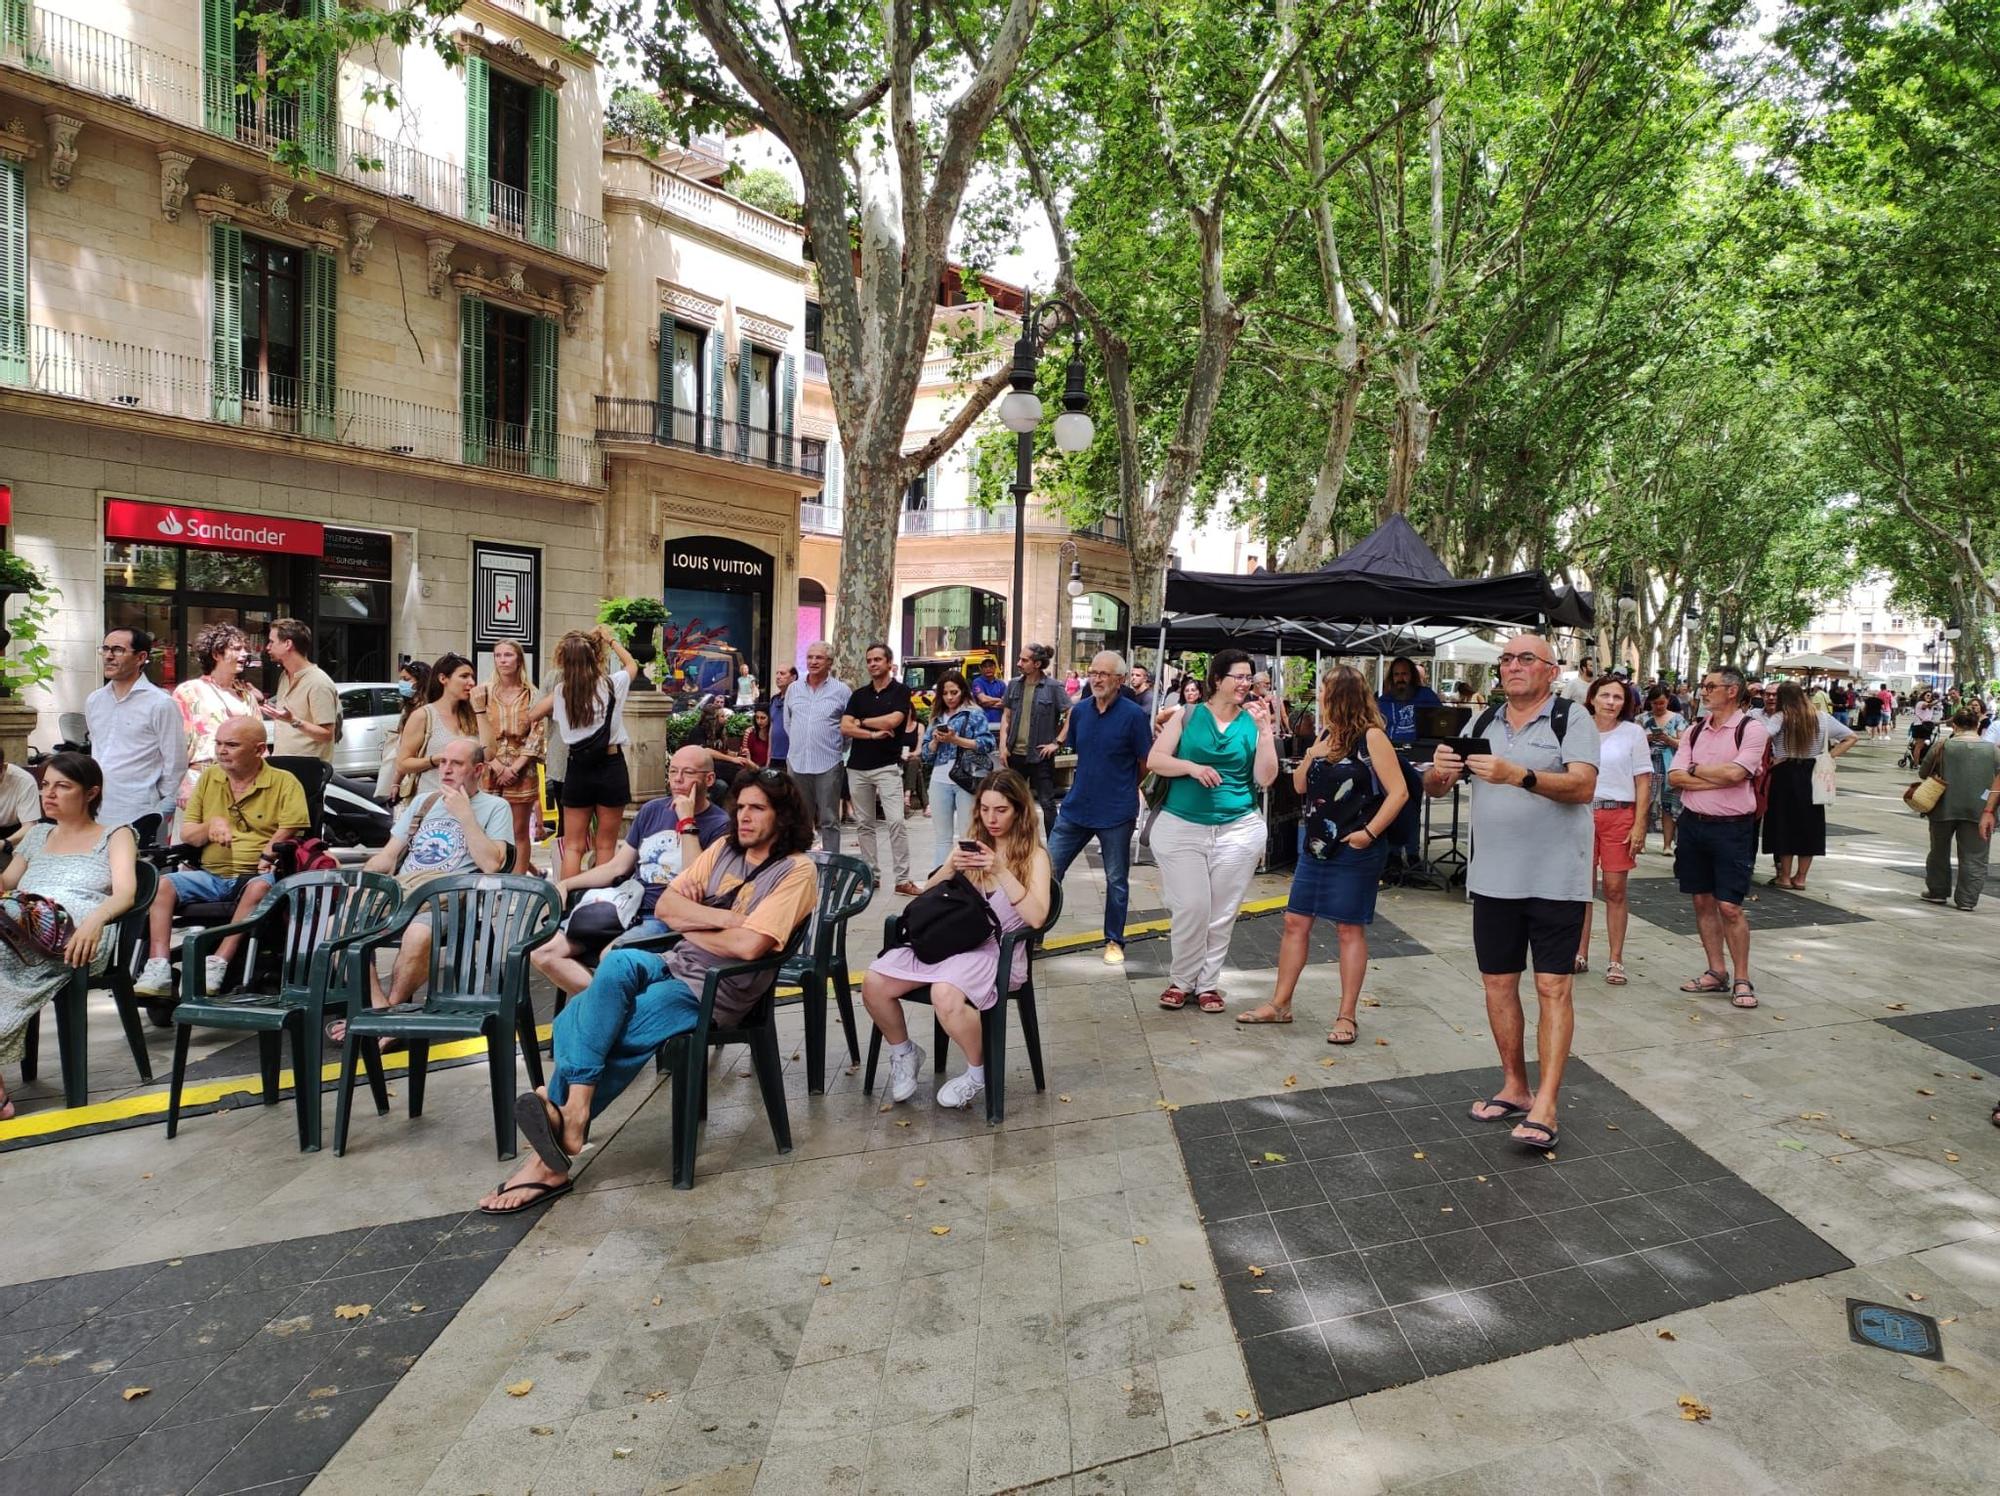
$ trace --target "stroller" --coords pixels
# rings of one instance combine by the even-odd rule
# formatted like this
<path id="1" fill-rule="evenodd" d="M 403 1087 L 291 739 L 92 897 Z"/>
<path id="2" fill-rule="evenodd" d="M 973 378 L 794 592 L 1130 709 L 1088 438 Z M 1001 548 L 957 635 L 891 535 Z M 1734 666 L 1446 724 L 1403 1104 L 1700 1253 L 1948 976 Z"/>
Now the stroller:
<path id="1" fill-rule="evenodd" d="M 1905 753 L 1897 762 L 1897 767 L 1914 772 L 1918 768 L 1941 724 L 1934 722 L 1923 722 L 1913 721 L 1910 726 L 1910 734 Z"/>

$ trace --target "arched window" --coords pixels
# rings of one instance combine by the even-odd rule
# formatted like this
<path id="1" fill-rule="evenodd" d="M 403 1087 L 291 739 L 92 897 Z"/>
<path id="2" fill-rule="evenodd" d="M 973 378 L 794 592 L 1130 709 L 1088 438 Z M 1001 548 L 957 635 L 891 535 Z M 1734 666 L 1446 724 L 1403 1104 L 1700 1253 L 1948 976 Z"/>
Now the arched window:
<path id="1" fill-rule="evenodd" d="M 1005 599 L 998 593 L 962 585 L 937 588 L 905 598 L 902 611 L 902 652 L 904 659 L 961 653 L 978 648 L 998 648 L 1005 634 Z"/>

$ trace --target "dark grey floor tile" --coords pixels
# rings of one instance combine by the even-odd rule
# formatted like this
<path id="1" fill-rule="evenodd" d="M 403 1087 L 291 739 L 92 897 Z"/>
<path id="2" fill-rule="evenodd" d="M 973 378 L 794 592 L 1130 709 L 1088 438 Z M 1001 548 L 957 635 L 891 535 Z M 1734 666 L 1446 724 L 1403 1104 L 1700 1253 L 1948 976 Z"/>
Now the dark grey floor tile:
<path id="1" fill-rule="evenodd" d="M 1321 1088 L 1307 1087 L 1278 1095 L 1270 1098 L 1276 1121 L 1290 1128 L 1323 1123 L 1331 1117 L 1320 1098 L 1322 1094 Z"/>
<path id="2" fill-rule="evenodd" d="M 154 1429 L 268 1411 L 281 1403 L 353 1332 L 344 1330 L 315 1336 L 260 1334 L 221 1361 L 214 1371 L 153 1424 Z"/>
<path id="3" fill-rule="evenodd" d="M 1697 1187 L 1737 1225 L 1747 1225 L 1780 1218 L 1785 1214 L 1774 1202 L 1743 1180 L 1733 1177 L 1703 1181 Z"/>
<path id="4" fill-rule="evenodd" d="M 1509 1175 L 1530 1169 L 1548 1167 L 1548 1162 L 1541 1151 L 1529 1149 L 1512 1139 L 1507 1129 L 1508 1124 L 1494 1124 L 1492 1129 L 1478 1137 L 1474 1142 L 1484 1158 L 1488 1175 Z"/>
<path id="5" fill-rule="evenodd" d="M 1360 1256 L 1385 1304 L 1391 1307 L 1452 1291 L 1445 1274 L 1421 1242 L 1413 1240 L 1364 1249 Z"/>
<path id="6" fill-rule="evenodd" d="M 0 1337 L 0 1381 L 3 1381 L 28 1361 L 39 1356 L 50 1343 L 68 1335 L 80 1326 L 81 1321 L 71 1321 L 66 1323 L 17 1331 Z"/>
<path id="7" fill-rule="evenodd" d="M 1421 1147 L 1433 1142 L 1457 1139 L 1460 1135 L 1456 1127 L 1443 1110 L 1433 1103 L 1422 1107 L 1399 1109 L 1392 1112 L 1410 1142 Z"/>
<path id="8" fill-rule="evenodd" d="M 1690 1238 L 1700 1238 L 1732 1228 L 1736 1223 L 1699 1185 L 1684 1185 L 1678 1188 L 1648 1195 L 1648 1202 Z"/>
<path id="9" fill-rule="evenodd" d="M 1391 1311 L 1384 1310 L 1323 1323 L 1319 1328 L 1349 1398 L 1418 1380 L 1423 1376 L 1422 1366 L 1407 1343 Z"/>
<path id="10" fill-rule="evenodd" d="M 1357 1246 L 1368 1247 L 1412 1238 L 1414 1233 L 1392 1194 L 1378 1193 L 1371 1195 L 1335 1199 L 1332 1203 L 1341 1223 Z"/>
<path id="11" fill-rule="evenodd" d="M 1184 1165 L 1191 1180 L 1238 1174 L 1246 1168 L 1248 1161 L 1244 1151 L 1238 1144 L 1232 1132 L 1182 1141 L 1180 1149 Z"/>
<path id="12" fill-rule="evenodd" d="M 1213 1223 L 1249 1214 L 1263 1214 L 1267 1209 L 1247 1169 L 1234 1174 L 1192 1179 L 1191 1183 L 1196 1202 L 1207 1222 Z"/>
<path id="13" fill-rule="evenodd" d="M 1233 1136 L 1242 1165 L 1262 1164 L 1266 1154 L 1274 1154 L 1287 1161 L 1291 1161 L 1297 1152 L 1296 1144 L 1288 1126 L 1279 1125 L 1247 1130 L 1239 1129 Z"/>
<path id="14" fill-rule="evenodd" d="M 0 1336 L 33 1329 L 74 1324 L 108 1311 L 116 1302 L 158 1272 L 163 1264 L 157 1262 L 85 1273 L 53 1281 L 43 1290 L 0 1319 Z"/>
<path id="15" fill-rule="evenodd" d="M 134 1437 L 164 1416 L 221 1363 L 222 1355 L 187 1358 L 174 1364 L 142 1368 L 128 1368 L 102 1379 L 72 1402 L 20 1446 L 23 1452 Z M 148 1389 L 144 1394 L 128 1399 L 125 1394 L 136 1386 Z"/>
<path id="16" fill-rule="evenodd" d="M 1312 1317 L 1290 1264 L 1279 1263 L 1266 1269 L 1260 1278 L 1247 1273 L 1233 1274 L 1222 1278 L 1225 1299 L 1239 1338 L 1246 1339 L 1312 1323 Z"/>
<path id="17" fill-rule="evenodd" d="M 1232 1130 L 1223 1103 L 1200 1103 L 1183 1105 L 1172 1117 L 1178 1139 L 1184 1142 L 1194 1139 L 1226 1134 Z"/>
<path id="18" fill-rule="evenodd" d="M 1425 1237 L 1440 1235 L 1462 1228 L 1471 1223 L 1460 1213 L 1453 1191 L 1440 1181 L 1394 1191 L 1394 1197 L 1415 1235 Z"/>
<path id="19" fill-rule="evenodd" d="M 1583 1268 L 1586 1275 L 1613 1303 L 1630 1322 L 1639 1322 L 1672 1313 L 1688 1306 L 1685 1299 L 1641 1256 L 1633 1254 L 1586 1263 Z"/>
<path id="20" fill-rule="evenodd" d="M 0 1496 L 54 1496 L 75 1491 L 122 1451 L 129 1440 L 111 1439 L 97 1443 L 18 1453 L 0 1461 Z"/>
<path id="21" fill-rule="evenodd" d="M 256 1428 L 263 1415 L 253 1412 L 216 1420 L 151 1429 L 133 1439 L 78 1490 L 78 1496 L 179 1496 L 194 1489 L 235 1443 Z"/>
<path id="22" fill-rule="evenodd" d="M 1323 1088 L 1320 1101 L 1332 1117 L 1344 1120 L 1373 1115 L 1386 1115 L 1386 1109 L 1365 1085 L 1347 1085 Z"/>
<path id="23" fill-rule="evenodd" d="M 1531 1213 L 1506 1180 L 1497 1176 L 1488 1175 L 1455 1181 L 1451 1187 L 1455 1200 L 1470 1223 L 1484 1226 L 1528 1217 Z"/>
<path id="24" fill-rule="evenodd" d="M 1274 1419 L 1339 1400 L 1346 1394 L 1332 1360 L 1316 1326 L 1303 1327 L 1244 1340 L 1242 1348 L 1250 1379 L 1265 1419 Z"/>
<path id="25" fill-rule="evenodd" d="M 331 1276 L 345 1277 L 392 1268 L 415 1266 L 450 1237 L 459 1217 L 449 1216 L 379 1226 L 343 1256 L 329 1271 Z"/>
<path id="26" fill-rule="evenodd" d="M 450 1314 L 426 1314 L 419 1317 L 368 1324 L 349 1333 L 329 1356 L 319 1363 L 285 1400 L 293 1403 L 316 1400 L 327 1395 L 326 1388 L 341 1393 L 386 1382 L 392 1383 L 405 1374 L 449 1322 Z"/>
<path id="27" fill-rule="evenodd" d="M 19 1382 L 0 1382 L 0 1458 L 13 1452 L 71 1403 L 88 1391 L 92 1384 L 89 1379 L 77 1378 L 58 1381 Z"/>
<path id="28" fill-rule="evenodd" d="M 1743 1227 L 1703 1239 L 1701 1245 L 1736 1281 L 1745 1292 L 1755 1292 L 1784 1283 L 1818 1276 L 1852 1265 L 1845 1258 L 1796 1221 L 1784 1220 Z"/>
<path id="29" fill-rule="evenodd" d="M 1683 1232 L 1641 1197 L 1631 1197 L 1604 1203 L 1593 1208 L 1607 1221 L 1637 1250 L 1666 1244 L 1683 1238 Z"/>
<path id="30" fill-rule="evenodd" d="M 1222 1103 L 1224 1112 L 1234 1131 L 1241 1133 L 1285 1124 L 1288 1120 L 1278 1096 L 1266 1096 L 1228 1100 Z"/>
<path id="31" fill-rule="evenodd" d="M 1324 1203 L 1326 1196 L 1311 1166 L 1301 1162 L 1276 1165 L 1266 1165 L 1253 1170 L 1252 1175 L 1267 1210 L 1274 1212 Z"/>
<path id="32" fill-rule="evenodd" d="M 1581 1268 L 1568 1269 L 1527 1279 L 1527 1284 L 1558 1326 L 1557 1342 L 1561 1342 L 1603 1333 L 1630 1323 L 1632 1319 L 1614 1303 Z"/>
<path id="33" fill-rule="evenodd" d="M 1626 1140 L 1636 1147 L 1651 1148 L 1684 1141 L 1671 1126 L 1652 1112 L 1640 1109 L 1625 1115 L 1620 1124 Z"/>
<path id="34" fill-rule="evenodd" d="M 1564 1181 L 1563 1172 L 1554 1168 L 1518 1170 L 1508 1175 L 1507 1182 L 1519 1199 L 1536 1215 L 1546 1215 L 1570 1209 L 1586 1202 Z"/>
<path id="35" fill-rule="evenodd" d="M 1437 1376 L 1493 1360 L 1496 1354 L 1477 1321 L 1455 1293 L 1395 1308 L 1394 1318 L 1427 1376 Z"/>
<path id="36" fill-rule="evenodd" d="M 1446 1182 L 1469 1179 L 1486 1172 L 1483 1158 L 1476 1146 L 1462 1138 L 1452 1137 L 1424 1143 L 1421 1149 L 1426 1155 L 1426 1160 L 1438 1178 Z"/>
<path id="37" fill-rule="evenodd" d="M 1330 1205 L 1321 1204 L 1274 1213 L 1270 1219 L 1284 1248 L 1284 1255 L 1293 1261 L 1347 1251 L 1352 1247 L 1351 1239 Z"/>
<path id="38" fill-rule="evenodd" d="M 1539 1220 L 1530 1217 L 1517 1220 L 1493 1223 L 1483 1227 L 1489 1239 L 1518 1276 L 1528 1277 L 1571 1264 L 1568 1254 Z"/>
<path id="39" fill-rule="evenodd" d="M 1346 1252 L 1293 1263 L 1293 1267 L 1313 1318 L 1317 1321 L 1341 1318 L 1385 1307 L 1382 1298 L 1359 1252 Z"/>
<path id="40" fill-rule="evenodd" d="M 50 1286 L 49 1280 L 34 1280 L 30 1281 L 0 1285 L 0 1321 L 17 1309 L 43 1292 Z"/>
<path id="41" fill-rule="evenodd" d="M 320 1237 L 304 1238 L 278 1243 L 250 1269 L 243 1282 L 245 1289 L 256 1289 L 306 1285 L 325 1275 L 348 1252 L 363 1241 L 373 1228 L 361 1227 Z"/>
<path id="42" fill-rule="evenodd" d="M 1703 1304 L 1737 1296 L 1743 1291 L 1731 1273 L 1698 1242 L 1686 1241 L 1644 1251 L 1640 1255 L 1691 1304 Z"/>
<path id="43" fill-rule="evenodd" d="M 1451 1287 L 1456 1290 L 1485 1287 L 1517 1276 L 1481 1229 L 1474 1228 L 1460 1230 L 1427 1239 L 1425 1245 Z"/>
<path id="44" fill-rule="evenodd" d="M 432 1256 L 413 1269 L 375 1309 L 375 1318 L 421 1314 L 455 1313 L 476 1293 L 507 1254 L 501 1251 L 470 1256 L 441 1258 Z"/>
<path id="45" fill-rule="evenodd" d="M 1460 1298 L 1479 1325 L 1497 1355 L 1504 1358 L 1562 1342 L 1563 1328 L 1525 1283 L 1514 1280 L 1460 1293 Z"/>
<path id="46" fill-rule="evenodd" d="M 1341 1119 L 1358 1146 L 1363 1150 L 1396 1149 L 1407 1150 L 1409 1141 L 1401 1126 L 1390 1113 L 1385 1111 L 1352 1116 Z"/>
<path id="47" fill-rule="evenodd" d="M 1578 1265 L 1625 1254 L 1633 1250 L 1620 1233 L 1598 1210 L 1588 1206 L 1580 1206 L 1573 1209 L 1542 1216 L 1538 1218 L 1568 1253 L 1571 1261 Z"/>
<path id="48" fill-rule="evenodd" d="M 85 1322 L 68 1333 L 50 1340 L 38 1353 L 24 1361 L 12 1377 L 14 1383 L 101 1375 L 111 1372 L 143 1352 L 146 1346 L 192 1312 L 184 1307 L 170 1307 L 115 1316 L 101 1315 Z"/>
<path id="49" fill-rule="evenodd" d="M 199 1255 L 168 1261 L 160 1269 L 124 1295 L 110 1310 L 115 1313 L 197 1303 L 242 1286 L 243 1278 L 270 1249 L 268 1243 L 256 1246 Z"/>
<path id="50" fill-rule="evenodd" d="M 307 1403 L 285 1405 L 265 1415 L 252 1430 L 239 1441 L 194 1490 L 201 1496 L 213 1496 L 319 1472 L 390 1390 L 386 1383 Z"/>
<path id="51" fill-rule="evenodd" d="M 1612 1160 L 1613 1167 L 1630 1185 L 1633 1191 L 1640 1194 L 1651 1194 L 1675 1188 L 1683 1182 L 1682 1176 L 1666 1161 L 1650 1150 L 1635 1149 L 1617 1156 Z"/>
<path id="52" fill-rule="evenodd" d="M 155 1337 L 125 1363 L 132 1369 L 232 1351 L 246 1343 L 296 1298 L 294 1290 L 277 1288 L 265 1290 L 224 1294 L 187 1307 L 182 1318 Z"/>
<path id="53" fill-rule="evenodd" d="M 1382 1108 L 1391 1109 L 1427 1105 L 1431 1099 L 1426 1092 L 1421 1078 L 1399 1077 L 1369 1083 L 1367 1088 Z"/>
<path id="54" fill-rule="evenodd" d="M 1609 1158 L 1591 1157 L 1564 1161 L 1560 1168 L 1560 1178 L 1578 1198 L 1587 1203 L 1598 1203 L 1635 1193 L 1633 1187 L 1613 1166 Z"/>
<path id="55" fill-rule="evenodd" d="M 1300 1158 L 1307 1160 L 1325 1159 L 1355 1153 L 1359 1149 L 1346 1129 L 1339 1121 L 1328 1120 L 1314 1123 L 1294 1123 L 1291 1128 Z"/>
<path id="56" fill-rule="evenodd" d="M 1240 1272 L 1254 1265 L 1263 1266 L 1284 1260 L 1287 1255 L 1283 1249 L 1277 1232 L 1269 1217 L 1262 1213 L 1211 1224 L 1208 1229 L 1209 1245 L 1219 1273 L 1226 1275 Z"/>
<path id="57" fill-rule="evenodd" d="M 1439 1105 L 1445 1112 L 1462 1111 L 1473 1101 L 1490 1093 L 1490 1088 L 1499 1084 L 1500 1072 L 1497 1068 L 1450 1071 L 1418 1078 L 1418 1085 L 1426 1100 Z"/>
<path id="58" fill-rule="evenodd" d="M 1406 1142 L 1395 1147 L 1370 1150 L 1363 1155 L 1386 1189 L 1397 1190 L 1438 1182 L 1438 1177 L 1422 1147 Z"/>
<path id="59" fill-rule="evenodd" d="M 1327 1199 L 1336 1202 L 1342 1199 L 1381 1192 L 1384 1187 L 1363 1154 L 1357 1151 L 1346 1155 L 1316 1160 L 1311 1165 Z"/>

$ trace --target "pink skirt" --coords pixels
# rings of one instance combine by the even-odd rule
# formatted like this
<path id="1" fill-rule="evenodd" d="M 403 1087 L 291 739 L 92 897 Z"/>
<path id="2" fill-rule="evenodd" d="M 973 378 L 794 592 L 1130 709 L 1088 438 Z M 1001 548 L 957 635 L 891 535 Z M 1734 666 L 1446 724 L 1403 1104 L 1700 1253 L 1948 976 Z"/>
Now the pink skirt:
<path id="1" fill-rule="evenodd" d="M 965 993 L 973 1006 L 983 1012 L 997 1001 L 998 941 L 990 940 L 974 950 L 934 962 L 921 961 L 908 945 L 885 950 L 870 963 L 869 971 L 893 978 L 927 984 L 945 983 Z M 1024 946 L 1016 951 L 1010 990 L 1021 986 L 1026 978 L 1027 951 Z"/>

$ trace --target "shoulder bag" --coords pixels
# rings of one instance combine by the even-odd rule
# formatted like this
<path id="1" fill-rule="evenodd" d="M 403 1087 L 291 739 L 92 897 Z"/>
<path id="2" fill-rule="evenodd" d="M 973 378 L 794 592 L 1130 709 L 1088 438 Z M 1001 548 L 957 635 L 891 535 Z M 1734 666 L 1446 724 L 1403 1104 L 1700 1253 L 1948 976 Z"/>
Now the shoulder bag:
<path id="1" fill-rule="evenodd" d="M 974 793 L 981 782 L 993 772 L 993 759 L 991 754 L 984 750 L 960 744 L 956 746 L 953 761 L 947 774 L 953 784 L 968 795 Z M 963 711 L 953 714 L 951 731 L 965 737 L 959 730 L 962 725 Z"/>
<path id="2" fill-rule="evenodd" d="M 1170 779 L 1154 771 L 1147 771 L 1141 778 L 1140 793 L 1146 807 L 1136 840 L 1141 847 L 1150 848 L 1150 834 L 1166 800 L 1171 784 Z M 1190 707 L 1183 705 L 1180 709 L 1180 726 L 1184 732 Z"/>
<path id="3" fill-rule="evenodd" d="M 930 886 L 913 898 L 903 912 L 902 938 L 919 960 L 931 965 L 976 950 L 991 940 L 996 942 L 1002 933 L 1000 923 L 983 893 L 961 872 Z"/>
<path id="4" fill-rule="evenodd" d="M 1941 746 L 1933 751 L 1933 760 L 1938 766 L 1917 783 L 1911 785 L 1904 792 L 1904 800 L 1918 815 L 1928 817 L 1937 807 L 1948 787 L 1947 781 L 1938 770 L 1942 767 Z"/>
<path id="5" fill-rule="evenodd" d="M 25 963 L 38 964 L 60 956 L 75 933 L 74 920 L 61 904 L 43 895 L 32 892 L 13 892 L 0 897 L 0 938 Z"/>

